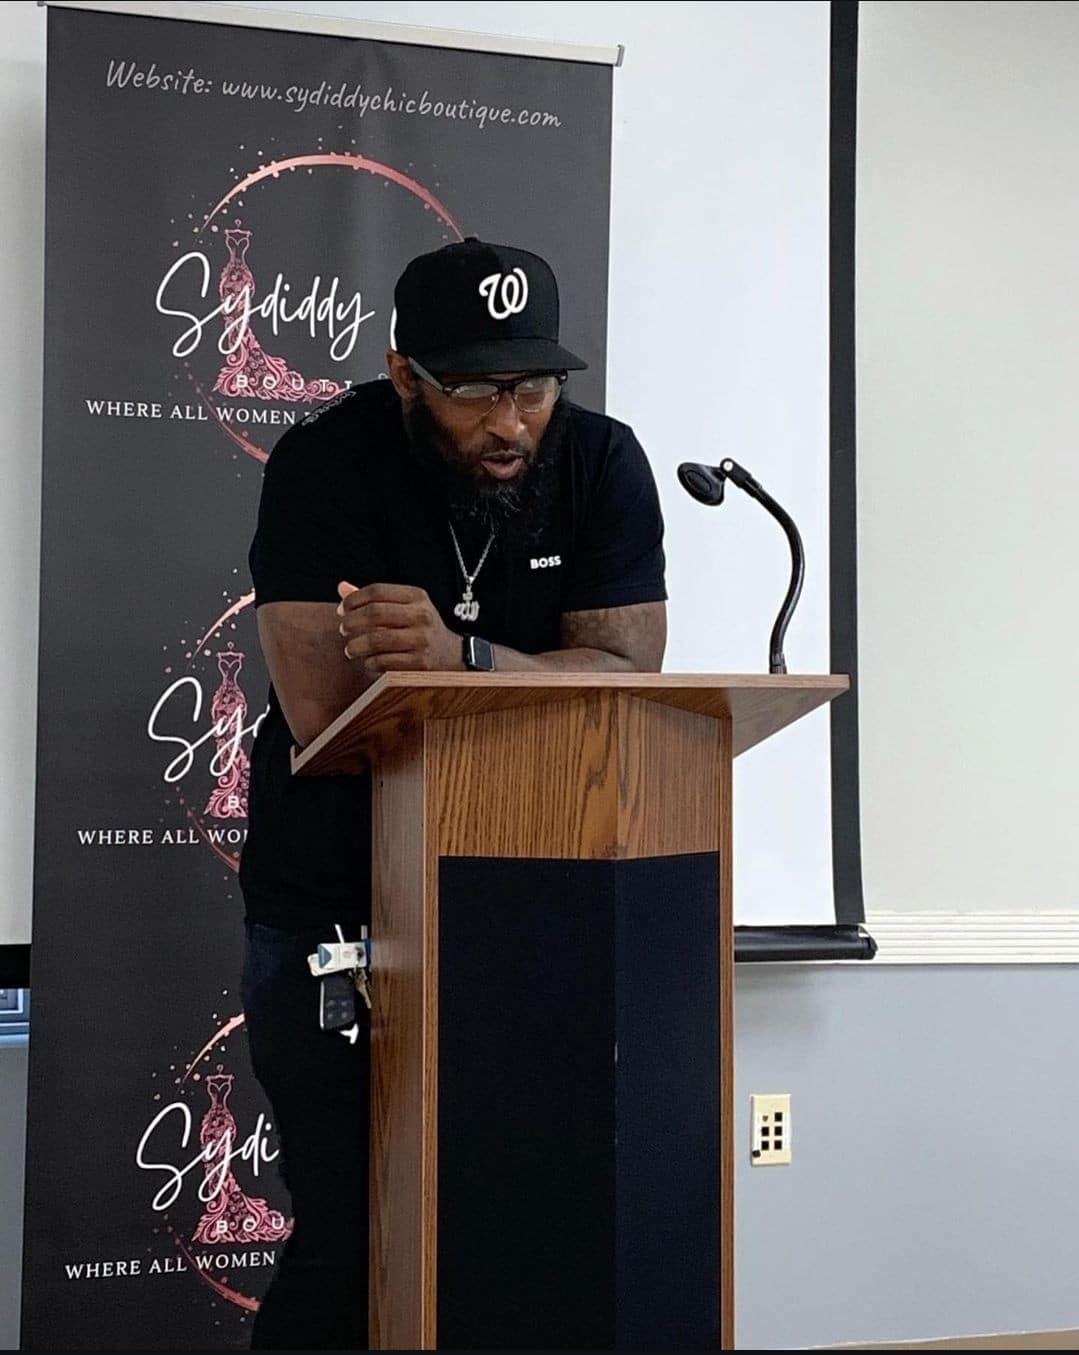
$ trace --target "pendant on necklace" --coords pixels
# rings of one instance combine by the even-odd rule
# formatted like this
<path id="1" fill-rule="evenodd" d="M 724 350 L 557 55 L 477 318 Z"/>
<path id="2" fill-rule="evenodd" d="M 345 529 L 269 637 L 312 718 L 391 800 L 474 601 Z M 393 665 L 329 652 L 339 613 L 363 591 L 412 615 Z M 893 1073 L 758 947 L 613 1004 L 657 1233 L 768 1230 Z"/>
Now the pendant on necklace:
<path id="1" fill-rule="evenodd" d="M 473 622 L 479 617 L 479 603 L 473 599 L 471 586 L 465 588 L 461 601 L 454 608 L 454 615 L 459 619 L 464 621 Z"/>
<path id="2" fill-rule="evenodd" d="M 473 599 L 473 585 L 484 565 L 495 539 L 495 532 L 492 530 L 482 554 L 474 570 L 471 574 L 467 570 L 452 521 L 449 526 L 457 560 L 465 586 L 461 600 L 454 608 L 454 615 L 460 620 L 473 623 L 479 616 L 479 603 Z"/>

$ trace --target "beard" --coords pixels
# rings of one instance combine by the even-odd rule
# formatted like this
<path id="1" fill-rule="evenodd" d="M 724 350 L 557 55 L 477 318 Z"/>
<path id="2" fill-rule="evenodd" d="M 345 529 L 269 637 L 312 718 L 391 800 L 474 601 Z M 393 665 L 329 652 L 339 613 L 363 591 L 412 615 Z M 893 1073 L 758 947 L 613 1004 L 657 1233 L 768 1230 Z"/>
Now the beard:
<path id="1" fill-rule="evenodd" d="M 421 397 L 401 407 L 408 446 L 433 490 L 444 499 L 451 521 L 456 525 L 498 535 L 501 539 L 528 542 L 541 534 L 548 521 L 557 488 L 557 450 L 563 438 L 569 417 L 562 400 L 555 405 L 547 426 L 534 452 L 520 446 L 507 448 L 501 443 L 490 451 L 516 451 L 526 459 L 525 469 L 512 482 L 483 478 L 483 470 L 462 459 Z"/>

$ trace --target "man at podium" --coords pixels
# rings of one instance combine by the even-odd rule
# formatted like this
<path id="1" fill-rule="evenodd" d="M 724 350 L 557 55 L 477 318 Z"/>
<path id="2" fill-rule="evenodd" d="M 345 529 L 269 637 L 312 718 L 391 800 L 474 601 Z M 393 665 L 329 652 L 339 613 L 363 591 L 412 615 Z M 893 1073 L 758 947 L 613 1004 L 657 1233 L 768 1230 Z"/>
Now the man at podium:
<path id="1" fill-rule="evenodd" d="M 239 874 L 247 909 L 243 1000 L 254 1068 L 273 1108 L 296 1225 L 254 1325 L 252 1346 L 265 1349 L 366 1348 L 369 1055 L 366 1009 L 358 1001 L 350 1038 L 342 1038 L 340 1014 L 328 1019 L 306 959 L 320 943 L 357 939 L 370 918 L 371 842 L 355 825 L 370 822 L 370 779 L 363 777 L 291 777 L 290 747 L 307 744 L 386 670 L 658 671 L 666 639 L 663 525 L 655 482 L 642 448 L 628 426 L 574 405 L 562 392 L 569 372 L 587 365 L 559 343 L 559 296 L 552 268 L 536 254 L 471 238 L 412 260 L 397 283 L 395 349 L 387 353 L 388 378 L 353 387 L 322 405 L 285 433 L 269 457 L 250 557 L 260 638 L 271 679 L 269 710 L 255 741 L 251 767 L 248 837 Z"/>

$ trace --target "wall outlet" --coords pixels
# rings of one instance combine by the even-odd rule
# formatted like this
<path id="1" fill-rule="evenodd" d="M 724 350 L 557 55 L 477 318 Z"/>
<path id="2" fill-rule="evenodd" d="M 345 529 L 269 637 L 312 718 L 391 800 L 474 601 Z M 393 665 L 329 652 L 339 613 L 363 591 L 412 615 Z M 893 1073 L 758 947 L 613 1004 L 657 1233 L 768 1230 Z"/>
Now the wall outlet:
<path id="1" fill-rule="evenodd" d="M 789 1094 L 752 1094 L 751 1099 L 751 1161 L 753 1166 L 786 1165 L 791 1164 L 791 1099 Z"/>

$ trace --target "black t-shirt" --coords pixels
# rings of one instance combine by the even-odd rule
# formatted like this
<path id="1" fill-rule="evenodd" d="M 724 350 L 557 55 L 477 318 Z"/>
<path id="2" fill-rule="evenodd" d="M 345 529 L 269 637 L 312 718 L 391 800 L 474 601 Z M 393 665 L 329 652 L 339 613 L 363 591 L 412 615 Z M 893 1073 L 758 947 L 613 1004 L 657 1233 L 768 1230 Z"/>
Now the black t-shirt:
<path id="1" fill-rule="evenodd" d="M 629 427 L 564 401 L 557 407 L 541 460 L 529 475 L 546 477 L 529 518 L 497 536 L 473 588 L 480 616 L 467 626 L 452 614 L 464 590 L 444 497 L 415 458 L 406 439 L 399 400 L 389 380 L 352 387 L 285 432 L 268 459 L 250 562 L 257 606 L 276 601 L 338 602 L 337 584 L 396 583 L 424 587 L 447 626 L 531 654 L 558 649 L 562 613 L 665 600 L 663 525 L 655 483 L 644 453 Z M 368 776 L 291 777 L 291 735 L 271 687 L 268 712 L 255 739 L 250 768 L 249 829 L 239 873 L 249 919 L 286 929 L 369 920 L 371 879 L 370 780 Z M 487 529 L 454 523 L 465 565 L 472 572 L 486 544 Z"/>

